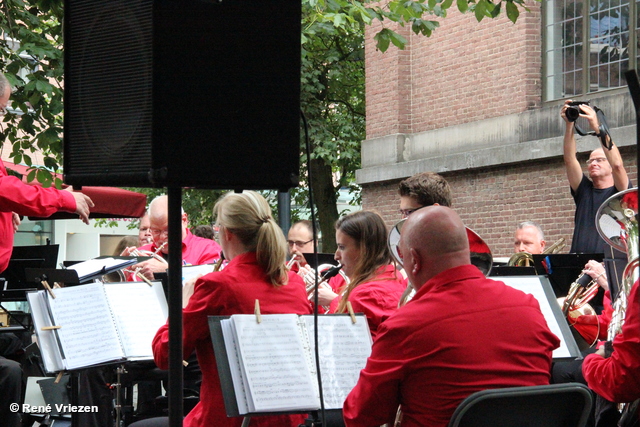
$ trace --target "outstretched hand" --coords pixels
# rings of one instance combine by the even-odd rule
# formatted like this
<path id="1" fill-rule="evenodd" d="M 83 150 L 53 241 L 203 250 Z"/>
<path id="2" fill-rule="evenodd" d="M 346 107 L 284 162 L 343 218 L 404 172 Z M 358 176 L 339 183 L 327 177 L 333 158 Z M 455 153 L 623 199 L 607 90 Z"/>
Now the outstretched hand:
<path id="1" fill-rule="evenodd" d="M 89 224 L 89 220 L 90 208 L 95 206 L 93 202 L 89 197 L 84 194 L 80 192 L 73 191 L 72 187 L 70 187 L 65 190 L 70 191 L 74 197 L 76 202 L 76 209 L 75 213 L 79 215 L 80 219 L 86 224 Z"/>

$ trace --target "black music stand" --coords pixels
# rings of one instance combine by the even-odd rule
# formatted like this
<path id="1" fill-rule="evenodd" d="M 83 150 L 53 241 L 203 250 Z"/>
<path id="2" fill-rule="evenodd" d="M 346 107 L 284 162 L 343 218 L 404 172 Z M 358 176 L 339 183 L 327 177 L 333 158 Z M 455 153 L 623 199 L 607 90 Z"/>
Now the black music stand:
<path id="1" fill-rule="evenodd" d="M 330 264 L 336 266 L 338 265 L 338 261 L 335 260 L 333 253 L 302 253 L 306 261 L 312 268 L 317 269 L 318 265 L 326 264 Z"/>
<path id="2" fill-rule="evenodd" d="M 537 275 L 535 267 L 531 266 L 516 266 L 498 265 L 494 265 L 490 272 L 489 277 L 506 276 L 524 276 Z"/>

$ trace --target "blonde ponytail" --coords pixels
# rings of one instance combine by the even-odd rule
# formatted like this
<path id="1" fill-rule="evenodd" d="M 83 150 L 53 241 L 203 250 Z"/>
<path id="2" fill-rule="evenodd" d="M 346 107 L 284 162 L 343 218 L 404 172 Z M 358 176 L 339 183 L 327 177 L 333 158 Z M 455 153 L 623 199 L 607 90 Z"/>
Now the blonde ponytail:
<path id="1" fill-rule="evenodd" d="M 263 268 L 270 282 L 275 286 L 287 285 L 288 278 L 286 264 L 287 247 L 283 232 L 273 218 L 269 204 L 260 194 L 254 191 L 246 191 L 242 193 L 228 193 L 215 203 L 214 210 L 217 224 L 224 227 L 237 236 L 248 251 L 255 251 L 258 264 Z"/>

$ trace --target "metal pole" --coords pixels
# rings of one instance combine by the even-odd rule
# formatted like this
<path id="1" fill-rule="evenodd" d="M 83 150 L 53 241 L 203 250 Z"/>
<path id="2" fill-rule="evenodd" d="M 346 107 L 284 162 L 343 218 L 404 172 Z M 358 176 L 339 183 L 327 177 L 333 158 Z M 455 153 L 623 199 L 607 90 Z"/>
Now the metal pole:
<path id="1" fill-rule="evenodd" d="M 169 323 L 169 387 L 168 391 L 169 427 L 181 427 L 183 422 L 183 380 L 182 327 L 182 259 L 181 188 L 168 187 L 168 239 L 169 243 L 168 270 L 168 288 L 169 299 L 168 303 Z"/>
<path id="2" fill-rule="evenodd" d="M 278 221 L 281 228 L 286 236 L 291 225 L 291 203 L 290 190 L 286 192 L 278 192 Z"/>

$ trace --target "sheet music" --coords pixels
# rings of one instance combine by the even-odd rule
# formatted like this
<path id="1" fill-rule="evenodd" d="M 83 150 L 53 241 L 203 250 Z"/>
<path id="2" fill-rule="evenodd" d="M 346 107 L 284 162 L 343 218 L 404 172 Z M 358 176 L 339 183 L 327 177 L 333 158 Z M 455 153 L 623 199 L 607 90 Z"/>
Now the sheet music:
<path id="1" fill-rule="evenodd" d="M 104 270 L 107 271 L 121 266 L 122 267 L 133 264 L 136 261 L 128 259 L 118 259 L 108 257 L 110 258 L 105 258 L 93 259 L 78 263 L 67 268 L 70 270 L 76 270 L 79 279 L 99 273 Z"/>
<path id="2" fill-rule="evenodd" d="M 167 322 L 167 306 L 162 287 L 161 282 L 155 282 L 153 288 L 145 282 L 128 282 L 126 283 L 114 283 L 104 284 L 105 291 L 121 341 L 125 356 L 140 358 L 153 358 L 151 342 L 159 328 Z"/>
<path id="3" fill-rule="evenodd" d="M 242 374 L 238 352 L 238 348 L 233 328 L 230 319 L 220 321 L 220 323 L 224 339 L 224 342 L 228 357 L 230 371 L 234 387 L 237 407 L 240 414 L 245 414 L 249 412 L 246 390 L 245 381 Z"/>
<path id="4" fill-rule="evenodd" d="M 34 327 L 38 341 L 38 346 L 41 350 L 41 354 L 46 371 L 50 373 L 57 372 L 65 369 L 62 361 L 62 357 L 58 342 L 54 331 L 50 330 L 42 331 L 41 327 L 54 326 L 48 314 L 48 309 L 46 304 L 43 290 L 38 292 L 28 292 L 26 295 L 30 306 Z"/>
<path id="5" fill-rule="evenodd" d="M 55 299 L 47 295 L 47 299 L 56 325 L 61 327 L 57 332 L 61 343 L 65 351 L 65 364 L 68 370 L 122 358 L 124 354 L 113 322 L 110 315 L 110 311 L 101 282 L 84 285 L 54 289 Z"/>
<path id="6" fill-rule="evenodd" d="M 561 341 L 560 347 L 554 350 L 552 354 L 552 358 L 566 358 L 572 356 L 565 340 L 565 336 L 562 332 L 552 309 L 541 282 L 538 276 L 520 276 L 516 277 L 502 277 L 497 279 L 510 286 L 532 295 L 536 298 L 540 306 L 540 308 L 549 328 Z"/>
<path id="7" fill-rule="evenodd" d="M 248 384 L 247 394 L 250 412 L 305 410 L 318 409 L 320 405 L 306 359 L 297 322 L 298 315 L 293 314 L 262 316 L 262 323 L 257 323 L 255 315 L 235 315 L 231 317 L 238 338 L 241 360 Z"/>
<path id="8" fill-rule="evenodd" d="M 344 401 L 357 382 L 359 375 L 371 353 L 372 342 L 369 328 L 365 316 L 360 315 L 356 316 L 357 322 L 353 324 L 350 316 L 335 316 L 328 315 L 318 317 L 318 335 L 320 366 L 320 371 L 322 376 L 323 396 L 326 409 L 338 409 L 342 408 Z M 311 347 L 311 355 L 315 354 L 314 329 L 314 316 L 301 316 L 305 325 Z"/>

